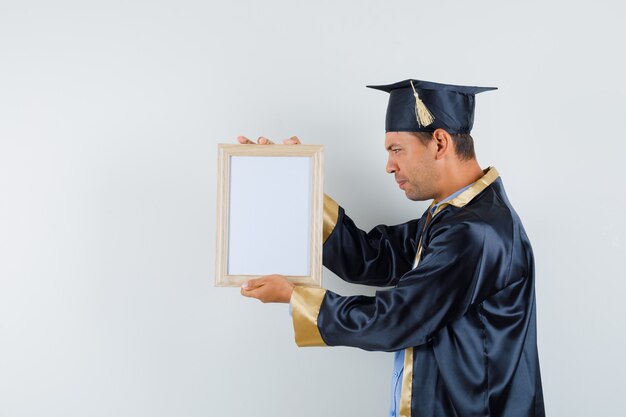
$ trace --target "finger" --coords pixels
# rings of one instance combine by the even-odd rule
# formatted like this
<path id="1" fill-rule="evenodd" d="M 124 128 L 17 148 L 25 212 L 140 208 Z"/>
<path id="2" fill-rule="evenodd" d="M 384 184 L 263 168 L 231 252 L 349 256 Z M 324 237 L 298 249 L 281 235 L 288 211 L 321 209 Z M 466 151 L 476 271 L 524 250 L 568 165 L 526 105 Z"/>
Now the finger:
<path id="1" fill-rule="evenodd" d="M 265 302 L 265 293 L 267 292 L 264 285 L 263 285 L 251 288 L 247 288 L 241 287 L 241 295 L 248 298 L 254 298 L 259 300 L 263 302 Z"/>
<path id="2" fill-rule="evenodd" d="M 239 136 L 238 135 L 237 140 L 240 144 L 253 144 L 256 142 L 251 141 L 251 140 L 244 136 Z"/>
<path id="3" fill-rule="evenodd" d="M 260 144 L 265 145 L 269 144 L 273 144 L 273 142 L 269 139 L 265 137 L 261 136 L 262 137 L 259 137 L 257 142 Z"/>
<path id="4" fill-rule="evenodd" d="M 250 279 L 242 284 L 242 289 L 249 291 L 257 288 L 263 285 L 263 283 L 262 279 L 258 278 L 256 279 Z"/>
<path id="5" fill-rule="evenodd" d="M 292 136 L 292 137 L 283 141 L 284 144 L 294 145 L 298 144 L 302 144 L 301 143 L 297 136 Z"/>
<path id="6" fill-rule="evenodd" d="M 255 294 L 256 290 L 258 290 L 258 286 L 255 284 L 254 280 L 250 280 L 243 283 L 240 288 L 241 295 L 248 297 L 256 298 L 254 294 Z"/>
<path id="7" fill-rule="evenodd" d="M 249 298 L 258 298 L 258 289 L 252 289 L 244 288 L 243 285 L 240 289 L 240 291 L 241 295 L 242 295 Z"/>

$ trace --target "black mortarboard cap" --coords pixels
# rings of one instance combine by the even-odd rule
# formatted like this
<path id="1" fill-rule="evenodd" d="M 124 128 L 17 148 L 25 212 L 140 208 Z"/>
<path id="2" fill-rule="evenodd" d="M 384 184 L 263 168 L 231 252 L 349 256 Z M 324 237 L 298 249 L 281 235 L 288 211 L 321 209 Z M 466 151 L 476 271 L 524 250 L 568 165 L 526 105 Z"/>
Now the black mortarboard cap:
<path id="1" fill-rule="evenodd" d="M 405 80 L 389 85 L 367 86 L 367 87 L 384 91 L 390 93 L 386 116 L 386 131 L 432 132 L 438 128 L 444 129 L 450 134 L 465 133 L 470 133 L 473 125 L 475 104 L 475 93 L 498 89 L 494 87 L 482 87 L 453 85 L 417 80 Z"/>

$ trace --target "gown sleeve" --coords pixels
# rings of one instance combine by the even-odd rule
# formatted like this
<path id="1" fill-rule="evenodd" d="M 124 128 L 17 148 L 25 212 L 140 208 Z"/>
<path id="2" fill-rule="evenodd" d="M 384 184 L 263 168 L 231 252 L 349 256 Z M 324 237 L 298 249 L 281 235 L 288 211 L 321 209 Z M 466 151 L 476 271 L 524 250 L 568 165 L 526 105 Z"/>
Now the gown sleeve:
<path id="1" fill-rule="evenodd" d="M 293 320 L 296 342 L 300 346 L 351 346 L 366 350 L 393 351 L 424 344 L 439 330 L 464 315 L 470 307 L 477 286 L 484 285 L 495 272 L 494 268 L 502 268 L 502 260 L 498 261 L 498 243 L 492 236 L 485 240 L 487 226 L 473 222 L 462 222 L 432 230 L 428 245 L 424 247 L 419 265 L 405 274 L 395 288 L 376 292 L 375 296 L 340 296 L 324 289 L 296 287 L 292 296 Z"/>
<path id="2" fill-rule="evenodd" d="M 414 261 L 417 248 L 418 220 L 413 220 L 403 224 L 391 226 L 380 225 L 367 232 L 359 229 L 345 213 L 344 209 L 338 206 L 330 197 L 326 196 L 324 203 L 324 231 L 323 264 L 329 269 L 345 281 L 364 285 L 383 286 L 392 286 L 396 285 L 401 276 L 411 269 Z"/>

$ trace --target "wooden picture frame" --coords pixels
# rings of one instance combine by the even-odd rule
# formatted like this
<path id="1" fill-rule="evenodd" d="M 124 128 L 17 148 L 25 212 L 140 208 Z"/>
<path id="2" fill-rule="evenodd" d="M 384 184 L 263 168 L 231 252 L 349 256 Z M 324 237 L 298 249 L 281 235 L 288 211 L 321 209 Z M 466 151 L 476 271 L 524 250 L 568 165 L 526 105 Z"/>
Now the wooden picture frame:
<path id="1" fill-rule="evenodd" d="M 323 145 L 264 145 L 218 144 L 218 157 L 216 268 L 215 286 L 239 286 L 249 279 L 271 274 L 285 275 L 293 284 L 321 287 L 322 273 L 323 185 Z"/>

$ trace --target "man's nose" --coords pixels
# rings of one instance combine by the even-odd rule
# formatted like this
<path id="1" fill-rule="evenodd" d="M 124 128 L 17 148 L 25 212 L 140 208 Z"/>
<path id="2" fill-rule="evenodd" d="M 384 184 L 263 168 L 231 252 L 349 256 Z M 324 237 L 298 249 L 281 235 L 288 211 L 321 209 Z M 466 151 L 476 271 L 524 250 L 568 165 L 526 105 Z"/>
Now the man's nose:
<path id="1" fill-rule="evenodd" d="M 397 170 L 397 166 L 389 157 L 386 166 L 386 172 L 390 174 L 395 173 Z"/>

